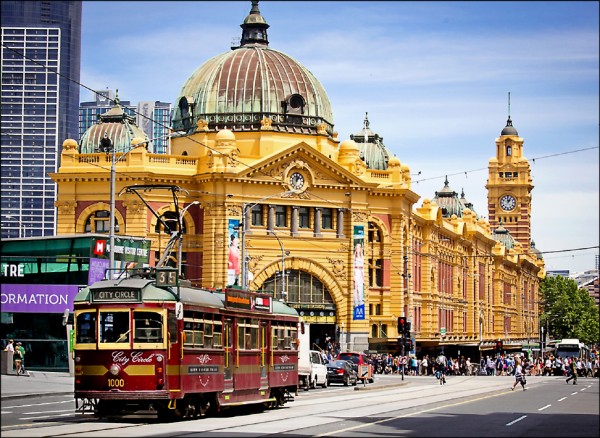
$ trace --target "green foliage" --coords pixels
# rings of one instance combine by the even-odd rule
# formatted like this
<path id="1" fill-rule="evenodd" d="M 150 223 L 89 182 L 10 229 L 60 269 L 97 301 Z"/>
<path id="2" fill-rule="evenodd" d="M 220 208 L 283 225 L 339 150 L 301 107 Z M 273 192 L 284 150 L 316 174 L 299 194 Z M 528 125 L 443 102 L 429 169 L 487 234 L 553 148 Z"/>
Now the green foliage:
<path id="1" fill-rule="evenodd" d="M 546 277 L 540 284 L 540 295 L 542 299 L 542 306 L 543 312 L 540 316 L 540 324 L 548 328 L 549 332 L 553 339 L 576 338 L 587 345 L 592 345 L 600 342 L 599 310 L 587 290 L 578 288 L 576 281 L 560 276 Z"/>

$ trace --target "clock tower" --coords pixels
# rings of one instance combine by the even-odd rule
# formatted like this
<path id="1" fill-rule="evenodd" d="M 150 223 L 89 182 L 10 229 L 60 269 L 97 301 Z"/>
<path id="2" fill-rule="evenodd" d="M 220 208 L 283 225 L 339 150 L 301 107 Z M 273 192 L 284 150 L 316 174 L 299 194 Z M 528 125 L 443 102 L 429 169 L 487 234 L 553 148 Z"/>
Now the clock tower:
<path id="1" fill-rule="evenodd" d="M 488 193 L 488 205 L 489 223 L 493 229 L 497 229 L 501 222 L 510 233 L 514 240 L 521 243 L 524 248 L 530 248 L 531 230 L 531 192 L 533 188 L 530 165 L 528 161 L 523 154 L 523 138 L 519 137 L 517 130 L 513 127 L 511 119 L 509 114 L 506 126 L 496 140 L 496 157 L 489 159 L 488 174 L 488 180 L 486 186 Z"/>

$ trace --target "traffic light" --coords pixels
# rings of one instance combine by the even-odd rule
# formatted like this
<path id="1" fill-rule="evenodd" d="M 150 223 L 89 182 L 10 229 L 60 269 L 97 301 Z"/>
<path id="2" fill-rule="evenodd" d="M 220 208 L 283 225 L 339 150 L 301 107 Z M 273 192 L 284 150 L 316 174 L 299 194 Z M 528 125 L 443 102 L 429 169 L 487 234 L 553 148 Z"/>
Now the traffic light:
<path id="1" fill-rule="evenodd" d="M 410 338 L 411 328 L 411 322 L 407 321 L 405 322 L 404 331 L 404 337 L 406 338 Z"/>
<path id="2" fill-rule="evenodd" d="M 497 340 L 499 341 L 496 341 L 496 350 L 499 352 L 501 352 L 503 348 L 503 342 L 501 340 Z"/>
<path id="3" fill-rule="evenodd" d="M 406 317 L 402 316 L 400 317 L 398 317 L 398 334 L 404 337 L 406 332 L 406 326 L 407 322 Z"/>
<path id="4" fill-rule="evenodd" d="M 405 351 L 411 351 L 413 350 L 413 346 L 412 339 L 406 339 L 405 342 Z"/>

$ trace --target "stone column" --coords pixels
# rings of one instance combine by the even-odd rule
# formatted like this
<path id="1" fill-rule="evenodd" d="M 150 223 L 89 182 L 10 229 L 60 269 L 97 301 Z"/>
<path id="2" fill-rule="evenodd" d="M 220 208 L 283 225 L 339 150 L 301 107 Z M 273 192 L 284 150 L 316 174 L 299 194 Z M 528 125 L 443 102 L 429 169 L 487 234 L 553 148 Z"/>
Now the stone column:
<path id="1" fill-rule="evenodd" d="M 321 237 L 322 233 L 321 234 L 322 216 L 322 208 L 317 207 L 316 209 L 315 207 L 314 220 L 314 236 L 317 237 Z"/>

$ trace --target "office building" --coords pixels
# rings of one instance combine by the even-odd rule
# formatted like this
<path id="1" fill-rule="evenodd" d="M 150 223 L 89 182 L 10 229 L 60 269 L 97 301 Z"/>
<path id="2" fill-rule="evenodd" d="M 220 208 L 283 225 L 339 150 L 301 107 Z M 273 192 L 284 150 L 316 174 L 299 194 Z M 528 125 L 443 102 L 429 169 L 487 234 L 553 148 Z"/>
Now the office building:
<path id="1" fill-rule="evenodd" d="M 56 209 L 54 203 L 56 195 L 56 186 L 48 174 L 56 171 L 60 163 L 60 146 L 63 140 L 78 135 L 78 122 L 82 5 L 80 1 L 1 1 L 1 30 L 1 108 L 2 130 L 0 152 L 2 156 L 1 165 L 1 220 L 2 238 L 55 235 Z"/>

